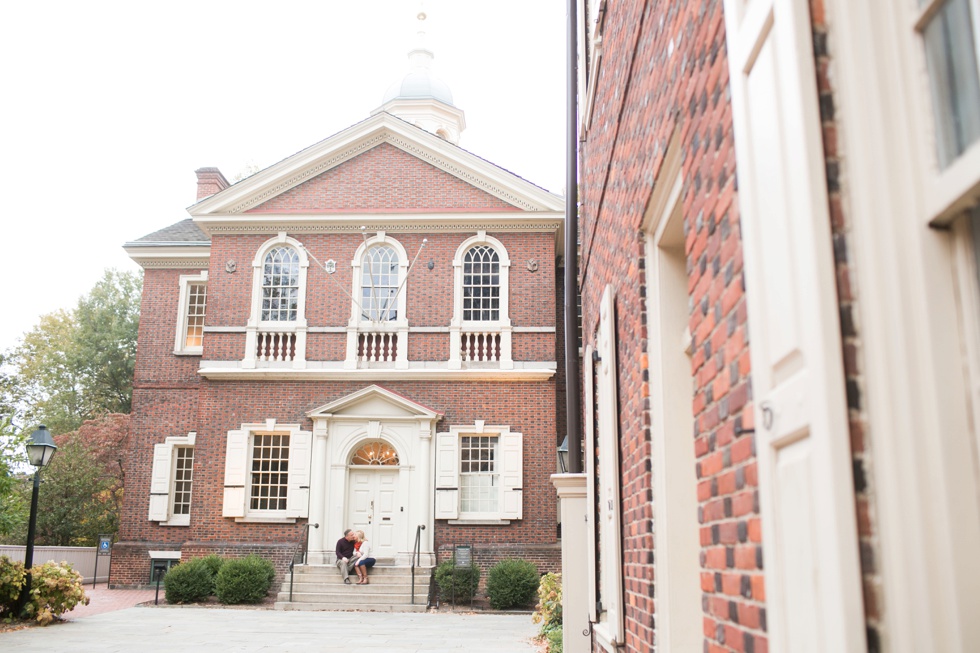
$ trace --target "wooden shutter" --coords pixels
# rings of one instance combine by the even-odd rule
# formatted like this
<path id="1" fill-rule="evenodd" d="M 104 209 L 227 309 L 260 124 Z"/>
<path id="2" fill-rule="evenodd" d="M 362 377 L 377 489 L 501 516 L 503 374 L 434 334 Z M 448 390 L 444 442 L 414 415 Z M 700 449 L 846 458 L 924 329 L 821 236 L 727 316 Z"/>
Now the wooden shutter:
<path id="1" fill-rule="evenodd" d="M 308 517 L 309 507 L 309 493 L 312 447 L 312 433 L 307 431 L 299 431 L 291 434 L 290 439 L 287 505 L 286 516 L 302 518 Z"/>
<path id="2" fill-rule="evenodd" d="M 763 546 L 770 651 L 866 651 L 846 400 L 826 179 L 808 3 L 797 0 L 725 0 L 725 12 L 750 334 Z"/>
<path id="3" fill-rule="evenodd" d="M 458 517 L 459 511 L 459 437 L 453 433 L 437 433 L 436 441 L 435 519 L 454 519 Z"/>
<path id="4" fill-rule="evenodd" d="M 593 623 L 597 623 L 598 579 L 596 541 L 598 537 L 595 488 L 596 482 L 595 451 L 595 402 L 593 349 L 592 345 L 587 345 L 584 352 L 583 367 L 584 403 L 584 460 L 587 479 L 586 486 L 586 516 L 588 536 L 586 541 L 589 619 Z"/>
<path id="5" fill-rule="evenodd" d="M 523 493 L 523 435 L 519 433 L 504 433 L 499 438 L 501 461 L 500 479 L 501 483 L 501 502 L 500 519 L 522 519 Z"/>
<path id="6" fill-rule="evenodd" d="M 238 430 L 228 431 L 226 450 L 225 472 L 223 506 L 223 517 L 243 517 L 245 513 L 246 489 L 248 474 L 247 465 L 249 456 L 248 449 L 250 437 L 248 431 Z"/>
<path id="7" fill-rule="evenodd" d="M 172 456 L 173 446 L 167 442 L 154 445 L 149 502 L 149 512 L 148 519 L 152 521 L 167 521 L 170 516 L 170 495 L 172 475 Z"/>
<path id="8" fill-rule="evenodd" d="M 599 623 L 603 625 L 605 633 L 616 645 L 624 643 L 621 521 L 619 447 L 618 429 L 619 425 L 615 301 L 612 286 L 607 286 L 600 302 L 600 323 L 596 338 L 599 360 L 595 367 L 597 375 L 597 435 L 599 447 L 598 506 L 597 522 L 600 540 L 600 602 L 605 615 L 600 614 Z"/>

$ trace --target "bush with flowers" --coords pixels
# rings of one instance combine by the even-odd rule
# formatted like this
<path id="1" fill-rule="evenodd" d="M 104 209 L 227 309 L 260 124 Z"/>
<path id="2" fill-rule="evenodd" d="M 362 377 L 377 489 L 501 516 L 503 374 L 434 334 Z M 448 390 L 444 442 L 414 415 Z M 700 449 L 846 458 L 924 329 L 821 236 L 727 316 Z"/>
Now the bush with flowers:
<path id="1" fill-rule="evenodd" d="M 32 580 L 31 587 L 24 609 L 24 617 L 35 620 L 42 625 L 47 625 L 55 618 L 73 609 L 78 605 L 88 605 L 89 599 L 84 592 L 82 575 L 73 569 L 69 562 L 47 562 L 32 567 Z M 23 563 L 5 557 L 0 557 L 0 619 L 10 622 L 19 616 L 14 614 L 20 593 L 26 579 Z"/>

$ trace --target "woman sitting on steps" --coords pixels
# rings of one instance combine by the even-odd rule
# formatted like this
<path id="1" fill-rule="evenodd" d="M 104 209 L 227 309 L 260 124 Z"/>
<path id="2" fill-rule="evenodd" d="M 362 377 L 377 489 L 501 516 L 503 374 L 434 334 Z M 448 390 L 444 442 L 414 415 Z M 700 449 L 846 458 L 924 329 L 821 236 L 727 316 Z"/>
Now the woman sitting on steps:
<path id="1" fill-rule="evenodd" d="M 357 550 L 355 553 L 355 570 L 359 579 L 356 584 L 369 584 L 368 577 L 368 568 L 373 567 L 377 560 L 371 556 L 370 544 L 367 540 L 363 531 L 356 531 Z"/>

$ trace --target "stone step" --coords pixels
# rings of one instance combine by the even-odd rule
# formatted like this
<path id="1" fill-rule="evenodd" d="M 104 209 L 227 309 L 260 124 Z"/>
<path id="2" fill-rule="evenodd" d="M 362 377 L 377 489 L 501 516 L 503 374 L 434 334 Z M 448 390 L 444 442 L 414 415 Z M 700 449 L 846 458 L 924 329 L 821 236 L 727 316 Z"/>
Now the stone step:
<path id="1" fill-rule="evenodd" d="M 427 608 L 424 603 L 420 605 L 388 604 L 382 604 L 358 607 L 335 607 L 327 604 L 317 603 L 281 602 L 277 601 L 274 606 L 274 609 L 288 611 L 348 611 L 385 612 L 409 612 L 418 613 L 425 612 Z"/>
<path id="2" fill-rule="evenodd" d="M 292 600 L 290 600 L 290 578 L 287 574 L 274 607 L 282 610 L 365 611 L 406 611 L 419 612 L 425 609 L 432 568 L 415 568 L 415 605 L 412 604 L 412 568 L 389 565 L 377 565 L 369 571 L 371 582 L 366 585 L 356 585 L 356 574 L 351 573 L 351 584 L 345 586 L 339 571 L 334 565 L 305 565 L 294 568 L 292 582 Z"/>

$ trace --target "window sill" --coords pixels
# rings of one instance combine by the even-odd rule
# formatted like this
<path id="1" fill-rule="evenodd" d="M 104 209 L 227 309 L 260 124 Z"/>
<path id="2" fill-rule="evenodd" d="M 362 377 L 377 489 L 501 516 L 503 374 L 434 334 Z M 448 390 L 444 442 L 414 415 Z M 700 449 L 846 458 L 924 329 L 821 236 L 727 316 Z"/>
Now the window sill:
<path id="1" fill-rule="evenodd" d="M 158 522 L 158 526 L 171 527 L 189 527 L 189 521 L 183 521 L 179 522 L 173 521 L 162 521 Z"/>
<path id="2" fill-rule="evenodd" d="M 456 519 L 446 521 L 450 525 L 473 526 L 488 526 L 509 525 L 512 520 L 494 519 L 467 519 Z"/>
<path id="3" fill-rule="evenodd" d="M 274 517 L 252 517 L 238 517 L 234 518 L 236 523 L 250 523 L 273 524 L 295 524 L 298 518 Z"/>

